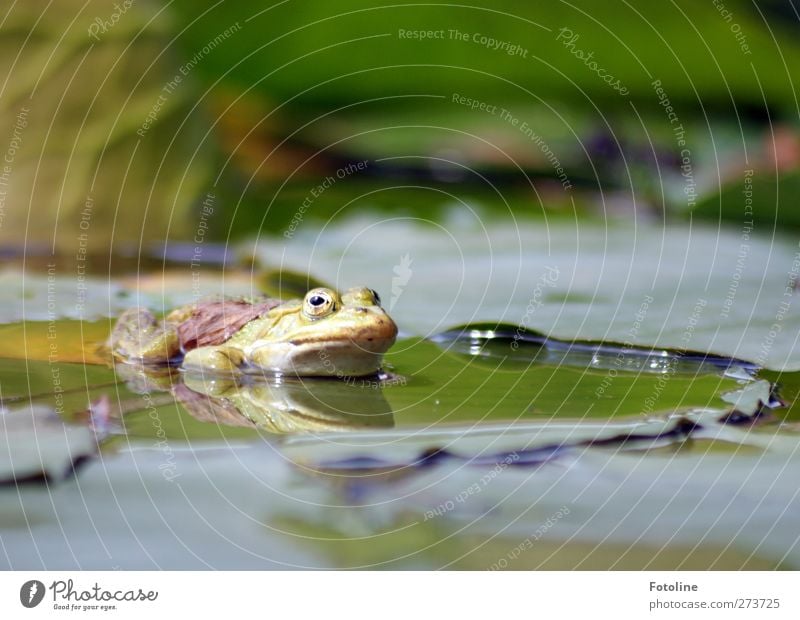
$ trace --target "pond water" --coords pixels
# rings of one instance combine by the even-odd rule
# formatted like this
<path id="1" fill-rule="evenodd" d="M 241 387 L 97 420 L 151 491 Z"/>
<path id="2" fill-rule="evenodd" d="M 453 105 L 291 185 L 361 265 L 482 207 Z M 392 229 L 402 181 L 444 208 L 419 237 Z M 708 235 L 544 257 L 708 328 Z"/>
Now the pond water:
<path id="1" fill-rule="evenodd" d="M 338 287 L 364 284 L 377 288 L 402 330 L 379 379 L 345 381 L 254 378 L 243 381 L 109 364 L 98 350 L 119 310 L 141 303 L 161 312 L 202 293 L 249 294 L 268 278 L 250 268 L 205 266 L 200 272 L 177 260 L 141 275 L 92 276 L 77 287 L 67 263 L 49 281 L 47 269 L 8 267 L 4 274 L 0 376 L 7 467 L 58 453 L 68 460 L 88 452 L 52 421 L 10 438 L 11 416 L 36 418 L 30 407 L 54 410 L 71 425 L 85 428 L 89 403 L 102 412 L 101 447 L 71 475 L 0 487 L 0 565 L 14 569 L 211 568 L 797 568 L 800 564 L 800 497 L 793 473 L 798 464 L 799 314 L 784 289 L 796 279 L 795 246 L 779 239 L 753 244 L 730 302 L 730 241 L 719 231 L 678 228 L 635 229 L 525 223 L 512 226 L 453 221 L 443 228 L 392 220 L 371 226 L 350 219 L 323 233 L 242 245 L 241 254 L 256 254 L 260 265 L 309 273 Z M 687 256 L 682 266 L 662 258 L 667 251 Z M 22 456 L 18 437 L 39 448 Z"/>

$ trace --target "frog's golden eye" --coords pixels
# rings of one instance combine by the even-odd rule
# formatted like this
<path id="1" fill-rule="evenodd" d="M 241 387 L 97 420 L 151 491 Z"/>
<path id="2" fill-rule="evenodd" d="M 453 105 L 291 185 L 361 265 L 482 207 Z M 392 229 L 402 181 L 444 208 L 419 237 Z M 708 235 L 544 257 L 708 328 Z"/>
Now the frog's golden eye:
<path id="1" fill-rule="evenodd" d="M 381 306 L 381 299 L 378 293 L 373 289 L 369 289 L 373 296 L 374 297 L 375 305 L 380 306 Z"/>
<path id="2" fill-rule="evenodd" d="M 327 289 L 314 289 L 307 294 L 304 300 L 303 307 L 303 312 L 308 318 L 315 319 L 321 318 L 330 314 L 336 310 L 336 302 L 333 295 Z"/>

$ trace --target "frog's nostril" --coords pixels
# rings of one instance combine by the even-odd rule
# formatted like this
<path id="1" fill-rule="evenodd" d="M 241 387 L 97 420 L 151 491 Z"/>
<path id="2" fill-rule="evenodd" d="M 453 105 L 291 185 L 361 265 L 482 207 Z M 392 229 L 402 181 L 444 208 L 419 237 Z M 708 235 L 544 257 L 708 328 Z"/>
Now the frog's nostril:
<path id="1" fill-rule="evenodd" d="M 364 313 L 368 312 L 367 308 L 363 307 L 359 307 L 355 308 L 355 311 L 360 313 Z"/>

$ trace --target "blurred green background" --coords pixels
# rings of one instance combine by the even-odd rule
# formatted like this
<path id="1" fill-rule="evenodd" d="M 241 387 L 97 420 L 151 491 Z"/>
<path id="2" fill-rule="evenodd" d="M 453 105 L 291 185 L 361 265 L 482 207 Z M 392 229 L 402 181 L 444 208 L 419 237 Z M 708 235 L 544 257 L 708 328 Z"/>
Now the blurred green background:
<path id="1" fill-rule="evenodd" d="M 776 201 L 800 188 L 797 78 L 800 56 L 797 16 L 788 2 L 545 2 L 523 4 L 506 1 L 462 5 L 350 1 L 253 3 L 192 0 L 123 2 L 63 0 L 46 8 L 39 2 L 14 3 L 3 11 L 0 63 L 6 78 L 0 91 L 0 129 L 7 145 L 0 238 L 7 247 L 56 248 L 71 254 L 82 231 L 90 253 L 137 250 L 163 239 L 192 239 L 201 223 L 207 240 L 286 232 L 304 201 L 303 223 L 366 210 L 435 218 L 459 201 L 482 210 L 486 217 L 529 216 L 686 218 L 690 213 L 741 228 L 744 173 L 753 169 L 754 217 L 767 230 L 800 224 L 796 204 Z M 335 178 L 335 191 L 317 191 L 327 177 Z"/>

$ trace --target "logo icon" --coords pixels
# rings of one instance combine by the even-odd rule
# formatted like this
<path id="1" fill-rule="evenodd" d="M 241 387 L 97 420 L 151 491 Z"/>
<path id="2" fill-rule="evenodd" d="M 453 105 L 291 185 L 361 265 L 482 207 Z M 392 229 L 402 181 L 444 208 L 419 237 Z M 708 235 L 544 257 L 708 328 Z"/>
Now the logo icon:
<path id="1" fill-rule="evenodd" d="M 35 580 L 30 580 L 23 584 L 20 590 L 20 601 L 23 606 L 27 608 L 32 608 L 37 606 L 43 600 L 45 593 L 45 586 L 41 581 Z"/>
<path id="2" fill-rule="evenodd" d="M 403 290 L 410 280 L 413 274 L 411 267 L 413 261 L 407 252 L 404 256 L 400 257 L 400 262 L 392 268 L 395 275 L 392 279 L 391 284 L 391 289 L 392 295 L 389 306 L 389 310 L 392 310 L 399 298 L 402 294 Z"/>

